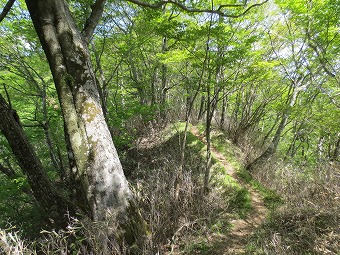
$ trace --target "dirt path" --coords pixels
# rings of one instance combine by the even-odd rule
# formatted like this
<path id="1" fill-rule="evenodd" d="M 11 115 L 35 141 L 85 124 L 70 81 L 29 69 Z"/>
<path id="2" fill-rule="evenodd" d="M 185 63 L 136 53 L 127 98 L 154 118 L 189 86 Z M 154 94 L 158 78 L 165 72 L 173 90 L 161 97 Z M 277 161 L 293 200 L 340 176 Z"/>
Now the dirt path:
<path id="1" fill-rule="evenodd" d="M 246 219 L 237 219 L 230 221 L 233 226 L 231 230 L 228 234 L 224 235 L 219 235 L 214 241 L 216 249 L 212 254 L 236 255 L 245 254 L 245 248 L 247 244 L 247 237 L 251 235 L 257 227 L 265 220 L 268 210 L 265 206 L 261 194 L 249 185 L 245 183 L 238 177 L 235 169 L 230 164 L 227 160 L 223 154 L 218 151 L 213 147 L 211 147 L 212 156 L 218 160 L 222 164 L 226 170 L 227 174 L 234 178 L 237 182 L 248 190 L 250 194 L 251 199 L 252 211 Z M 204 143 L 206 143 L 205 138 L 199 134 L 197 127 L 192 127 L 191 132 L 197 137 Z"/>

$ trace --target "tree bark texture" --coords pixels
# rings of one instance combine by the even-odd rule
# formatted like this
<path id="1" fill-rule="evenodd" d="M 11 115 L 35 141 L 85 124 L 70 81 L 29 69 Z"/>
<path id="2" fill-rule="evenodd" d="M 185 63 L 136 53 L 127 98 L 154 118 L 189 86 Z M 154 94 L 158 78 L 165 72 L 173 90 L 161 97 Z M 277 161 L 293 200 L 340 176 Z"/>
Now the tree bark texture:
<path id="1" fill-rule="evenodd" d="M 125 220 L 127 216 L 126 212 L 132 202 L 132 196 L 108 128 L 104 116 L 101 105 L 95 77 L 91 63 L 88 47 L 88 33 L 86 39 L 77 28 L 66 3 L 64 0 L 25 0 L 44 51 L 47 57 L 54 80 L 61 107 L 70 148 L 70 152 L 75 164 L 72 170 L 80 183 L 86 195 L 89 209 L 89 214 L 93 220 L 105 220 L 108 211 L 114 211 L 117 216 Z"/>

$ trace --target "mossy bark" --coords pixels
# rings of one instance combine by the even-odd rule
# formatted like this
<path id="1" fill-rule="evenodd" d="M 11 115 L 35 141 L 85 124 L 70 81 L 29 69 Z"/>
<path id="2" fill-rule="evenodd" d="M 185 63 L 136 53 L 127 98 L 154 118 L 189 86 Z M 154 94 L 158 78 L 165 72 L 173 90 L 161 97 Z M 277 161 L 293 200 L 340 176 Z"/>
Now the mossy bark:
<path id="1" fill-rule="evenodd" d="M 88 49 L 89 37 L 88 33 L 81 33 L 77 28 L 66 3 L 64 0 L 26 0 L 27 6 L 51 69 L 63 115 L 69 154 L 72 158 L 73 166 L 74 181 L 80 184 L 82 191 L 85 195 L 78 203 L 86 203 L 85 207 L 88 208 L 88 214 L 93 220 L 101 221 L 106 219 L 108 212 L 112 212 L 119 219 L 128 216 L 127 222 L 132 222 L 136 219 L 129 219 L 137 214 L 129 215 L 130 204 L 133 199 L 107 125 L 104 116 Z M 141 223 L 140 229 L 144 229 Z M 87 35 L 85 39 L 83 34 Z M 143 222 L 138 220 L 135 222 Z"/>

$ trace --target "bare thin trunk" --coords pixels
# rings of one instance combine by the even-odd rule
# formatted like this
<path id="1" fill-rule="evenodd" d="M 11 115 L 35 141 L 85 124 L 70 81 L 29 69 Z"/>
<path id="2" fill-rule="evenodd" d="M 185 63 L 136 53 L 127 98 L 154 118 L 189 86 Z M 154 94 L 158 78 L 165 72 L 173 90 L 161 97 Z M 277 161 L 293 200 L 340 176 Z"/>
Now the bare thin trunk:
<path id="1" fill-rule="evenodd" d="M 205 96 L 203 95 L 202 94 L 200 105 L 199 111 L 197 119 L 199 121 L 201 120 L 203 115 L 205 111 L 205 104 L 206 104 L 205 100 Z"/>
<path id="2" fill-rule="evenodd" d="M 207 193 L 208 191 L 209 182 L 211 166 L 211 156 L 212 158 L 211 151 L 211 119 L 212 119 L 210 115 L 211 113 L 210 92 L 210 86 L 208 86 L 207 91 L 207 101 L 208 101 L 207 105 L 206 124 L 206 130 L 205 132 L 207 145 L 206 154 L 206 166 L 204 176 L 204 192 Z"/>
<path id="3" fill-rule="evenodd" d="M 168 86 L 168 77 L 167 79 L 168 72 L 168 68 L 166 64 L 162 63 L 161 68 L 161 108 L 161 116 L 162 120 L 165 120 L 166 116 L 166 112 L 164 108 L 166 101 Z M 165 36 L 162 41 L 162 53 L 164 53 L 165 54 L 167 50 L 167 37 Z"/>
<path id="4" fill-rule="evenodd" d="M 225 90 L 225 88 L 223 88 L 222 93 L 223 94 L 222 97 L 221 115 L 220 120 L 220 129 L 223 130 L 224 130 L 225 121 L 226 117 L 227 103 L 227 98 Z"/>
<path id="5" fill-rule="evenodd" d="M 338 135 L 338 138 L 336 142 L 334 150 L 332 156 L 332 160 L 335 161 L 337 160 L 339 156 L 340 146 L 340 132 Z"/>
<path id="6" fill-rule="evenodd" d="M 177 201 L 179 197 L 180 193 L 180 187 L 181 187 L 184 168 L 185 160 L 185 153 L 187 141 L 187 135 L 189 127 L 191 117 L 194 103 L 201 87 L 201 82 L 200 82 L 193 96 L 187 101 L 187 105 L 185 119 L 185 127 L 182 142 L 181 140 L 180 155 L 180 161 L 179 168 L 176 172 L 175 176 L 174 187 L 175 200 Z"/>
<path id="7" fill-rule="evenodd" d="M 291 96 L 289 101 L 288 108 L 283 114 L 281 120 L 274 136 L 270 144 L 266 150 L 245 168 L 251 171 L 257 164 L 261 164 L 263 162 L 267 160 L 276 152 L 281 136 L 282 133 L 288 121 L 288 119 L 290 115 L 289 111 L 295 104 L 298 95 L 300 91 L 300 89 L 298 88 L 294 88 Z"/>

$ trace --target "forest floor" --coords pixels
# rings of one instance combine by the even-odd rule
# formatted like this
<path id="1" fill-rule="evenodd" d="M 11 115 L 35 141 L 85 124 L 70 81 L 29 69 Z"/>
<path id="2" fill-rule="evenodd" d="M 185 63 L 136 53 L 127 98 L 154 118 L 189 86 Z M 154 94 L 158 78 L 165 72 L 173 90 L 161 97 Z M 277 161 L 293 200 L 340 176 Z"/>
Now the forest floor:
<path id="1" fill-rule="evenodd" d="M 251 236 L 259 225 L 263 223 L 269 211 L 264 204 L 263 197 L 260 193 L 248 184 L 243 181 L 237 174 L 236 170 L 228 161 L 225 156 L 214 147 L 212 145 L 211 150 L 212 155 L 225 169 L 227 174 L 233 178 L 243 187 L 249 191 L 252 210 L 244 219 L 237 218 L 231 221 L 232 226 L 230 231 L 225 234 L 220 234 L 210 237 L 211 239 L 212 246 L 214 251 L 210 250 L 210 254 L 238 255 L 242 254 L 246 254 L 247 239 Z M 201 135 L 196 127 L 192 127 L 191 132 L 206 145 L 205 137 Z"/>

